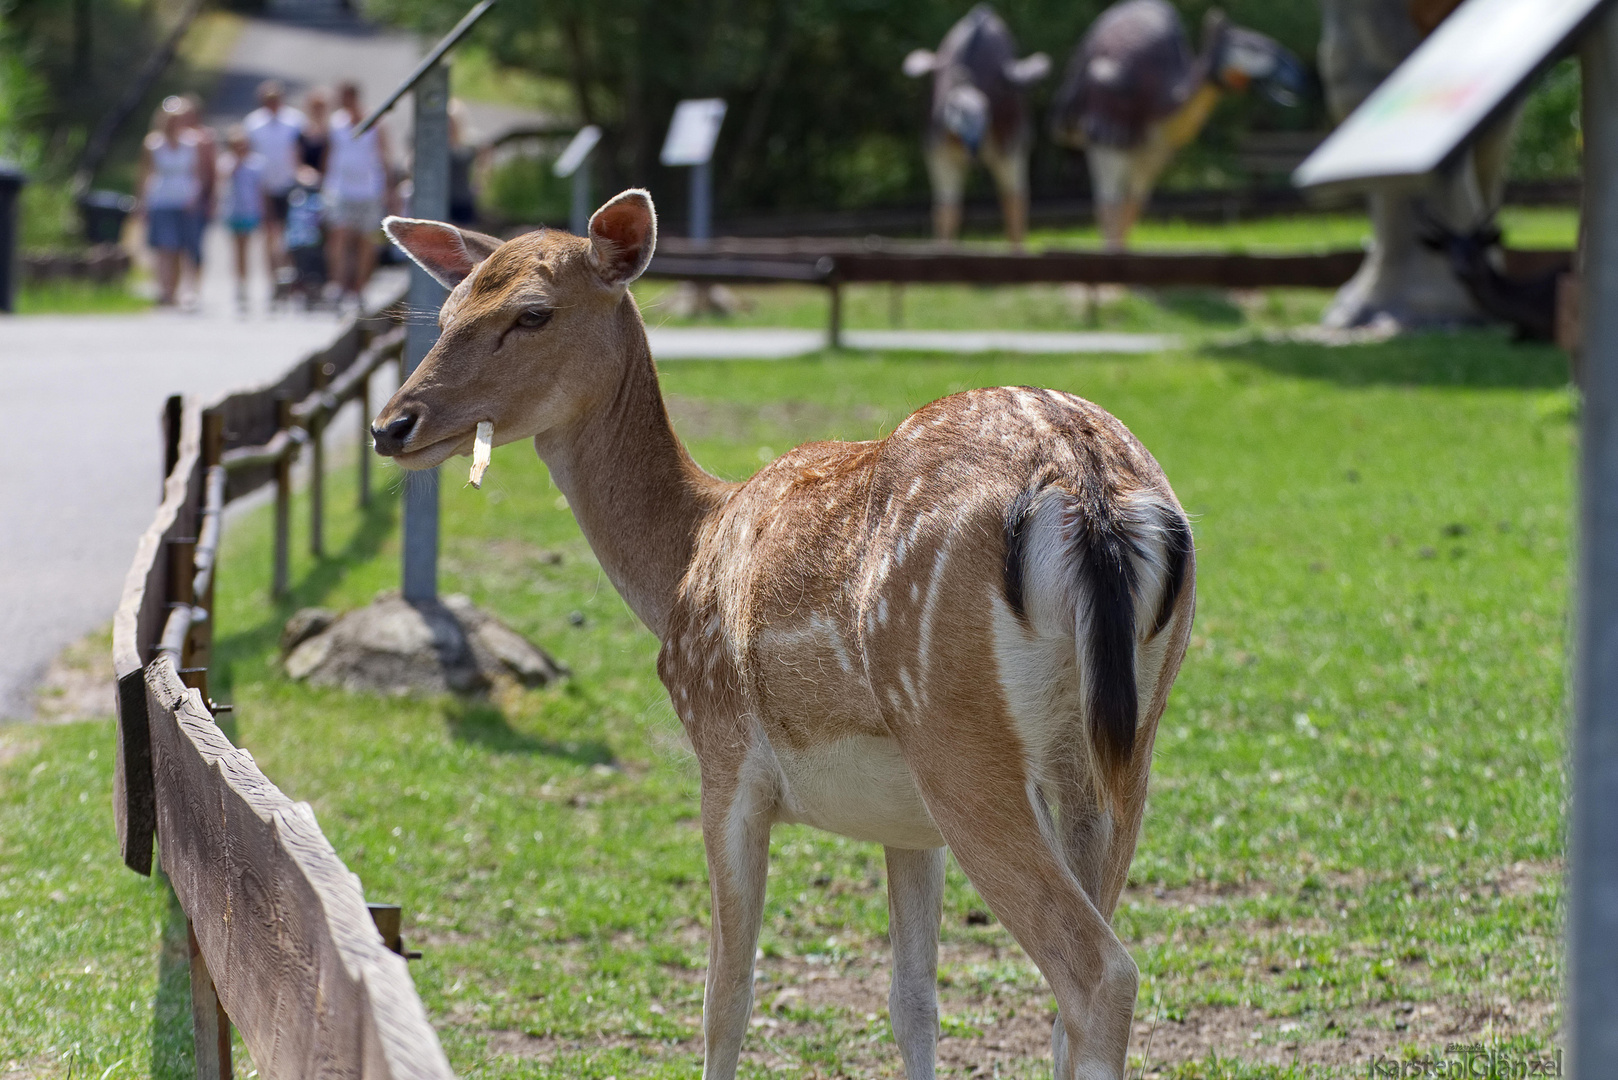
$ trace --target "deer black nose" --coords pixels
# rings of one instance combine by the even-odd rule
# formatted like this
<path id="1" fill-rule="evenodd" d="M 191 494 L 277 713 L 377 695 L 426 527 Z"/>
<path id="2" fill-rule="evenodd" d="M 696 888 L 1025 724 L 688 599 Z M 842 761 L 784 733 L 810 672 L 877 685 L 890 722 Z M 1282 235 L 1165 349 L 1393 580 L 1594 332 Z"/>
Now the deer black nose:
<path id="1" fill-rule="evenodd" d="M 382 427 L 372 425 L 371 432 L 375 447 L 379 453 L 390 455 L 399 452 L 417 422 L 417 416 L 412 413 L 406 413 L 394 419 Z"/>

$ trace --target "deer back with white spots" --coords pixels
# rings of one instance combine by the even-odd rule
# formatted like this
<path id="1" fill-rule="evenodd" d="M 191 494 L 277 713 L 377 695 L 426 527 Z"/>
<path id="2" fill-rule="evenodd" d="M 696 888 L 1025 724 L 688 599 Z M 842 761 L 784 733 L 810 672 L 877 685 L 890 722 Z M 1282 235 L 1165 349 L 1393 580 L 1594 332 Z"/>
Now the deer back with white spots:
<path id="1" fill-rule="evenodd" d="M 496 445 L 531 438 L 613 583 L 662 644 L 657 666 L 698 760 L 714 914 L 704 1012 L 706 1079 L 733 1077 L 749 1015 L 772 824 L 797 821 L 886 846 L 894 962 L 891 1020 L 910 1080 L 932 1078 L 938 1027 L 935 978 L 946 844 L 991 909 L 1046 975 L 1060 1008 L 1052 1040 L 1057 1077 L 1122 1077 L 1137 987 L 1136 967 L 1109 925 L 1139 834 L 1154 733 L 1188 641 L 1194 606 L 1194 558 L 1189 524 L 1157 463 L 1113 416 L 1074 395 L 1027 387 L 967 391 L 924 406 L 881 441 L 811 443 L 785 454 L 744 483 L 722 483 L 695 465 L 672 430 L 630 283 L 644 270 L 656 241 L 655 211 L 645 191 L 625 191 L 596 212 L 586 238 L 547 229 L 503 243 L 446 224 L 389 219 L 390 237 L 453 290 L 440 315 L 444 336 L 373 422 L 377 450 L 414 469 L 472 451 L 478 424 L 492 424 Z"/>

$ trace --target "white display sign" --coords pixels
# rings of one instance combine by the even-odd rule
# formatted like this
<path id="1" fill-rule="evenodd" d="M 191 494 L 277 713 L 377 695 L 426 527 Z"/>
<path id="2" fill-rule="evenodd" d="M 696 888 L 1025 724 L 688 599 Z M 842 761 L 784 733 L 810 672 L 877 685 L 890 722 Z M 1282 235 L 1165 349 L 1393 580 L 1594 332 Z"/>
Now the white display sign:
<path id="1" fill-rule="evenodd" d="M 712 155 L 727 106 L 723 99 L 688 99 L 677 104 L 660 156 L 661 163 L 667 166 L 691 166 L 707 164 Z"/>
<path id="2" fill-rule="evenodd" d="M 588 125 L 577 132 L 555 163 L 553 170 L 555 176 L 562 178 L 570 177 L 582 164 L 601 139 L 602 131 L 598 125 Z"/>
<path id="3" fill-rule="evenodd" d="M 1293 174 L 1297 186 L 1341 185 L 1419 176 L 1437 169 L 1455 152 L 1603 7 L 1607 0 L 1466 0 L 1401 64 Z"/>

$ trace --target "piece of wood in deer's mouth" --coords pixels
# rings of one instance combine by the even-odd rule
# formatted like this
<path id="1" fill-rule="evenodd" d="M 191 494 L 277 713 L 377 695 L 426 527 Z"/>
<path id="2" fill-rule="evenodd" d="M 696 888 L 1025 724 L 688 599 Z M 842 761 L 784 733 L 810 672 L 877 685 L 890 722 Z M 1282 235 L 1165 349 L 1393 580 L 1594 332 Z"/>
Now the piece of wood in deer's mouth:
<path id="1" fill-rule="evenodd" d="M 485 473 L 490 463 L 492 451 L 493 423 L 488 421 L 478 422 L 469 480 L 473 487 L 480 488 Z"/>

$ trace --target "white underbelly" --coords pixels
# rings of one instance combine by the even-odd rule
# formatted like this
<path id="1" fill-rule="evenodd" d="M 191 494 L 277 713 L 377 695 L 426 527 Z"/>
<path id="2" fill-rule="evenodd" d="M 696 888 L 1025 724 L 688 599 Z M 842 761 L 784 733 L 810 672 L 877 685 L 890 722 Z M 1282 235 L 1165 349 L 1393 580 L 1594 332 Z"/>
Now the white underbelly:
<path id="1" fill-rule="evenodd" d="M 944 841 L 930 816 L 894 739 L 859 735 L 802 750 L 773 746 L 782 777 L 781 820 L 808 824 L 834 833 L 899 848 L 920 849 L 942 846 Z"/>

